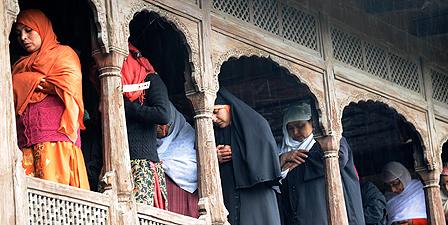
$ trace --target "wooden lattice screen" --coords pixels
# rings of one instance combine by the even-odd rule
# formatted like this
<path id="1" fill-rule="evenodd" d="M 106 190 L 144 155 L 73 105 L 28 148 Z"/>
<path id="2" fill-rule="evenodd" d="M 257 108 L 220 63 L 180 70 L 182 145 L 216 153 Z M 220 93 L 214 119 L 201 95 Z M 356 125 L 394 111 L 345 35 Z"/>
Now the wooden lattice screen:
<path id="1" fill-rule="evenodd" d="M 90 225 L 107 225 L 108 213 L 108 208 L 103 206 L 97 205 L 91 203 L 61 198 L 57 195 L 31 190 L 28 191 L 30 225 L 43 225 L 50 224 L 77 225 L 81 224 Z"/>
<path id="2" fill-rule="evenodd" d="M 443 73 L 437 70 L 431 69 L 432 84 L 433 90 L 433 94 L 432 96 L 434 100 L 444 103 L 448 104 L 448 73 Z"/>
<path id="3" fill-rule="evenodd" d="M 418 65 L 417 60 L 413 60 L 399 55 L 377 44 L 374 44 L 366 41 L 357 36 L 344 31 L 332 25 L 331 30 L 331 36 L 333 48 L 333 52 L 335 59 L 343 63 L 364 71 L 380 78 L 385 79 L 415 92 L 421 93 L 421 74 Z"/>
<path id="4" fill-rule="evenodd" d="M 255 0 L 213 0 L 213 5 L 214 9 L 237 18 L 244 21 L 252 24 L 262 29 L 305 47 L 318 52 L 320 51 L 316 16 L 310 14 L 291 6 L 284 4 L 277 0 L 265 0 L 261 1 Z"/>
<path id="5" fill-rule="evenodd" d="M 154 221 L 150 219 L 140 218 L 139 219 L 140 225 L 167 225 L 167 224 Z"/>

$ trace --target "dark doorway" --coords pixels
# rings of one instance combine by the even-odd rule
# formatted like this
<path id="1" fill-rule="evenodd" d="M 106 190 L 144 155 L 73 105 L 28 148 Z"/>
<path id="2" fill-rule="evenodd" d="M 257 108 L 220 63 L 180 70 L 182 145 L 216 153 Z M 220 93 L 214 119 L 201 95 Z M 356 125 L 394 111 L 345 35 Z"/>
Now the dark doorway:
<path id="1" fill-rule="evenodd" d="M 91 29 L 93 22 L 93 12 L 89 0 L 70 0 L 66 1 L 48 0 L 37 1 L 31 0 L 20 0 L 19 5 L 21 10 L 32 9 L 39 9 L 51 20 L 53 28 L 58 40 L 61 44 L 70 46 L 77 53 L 81 63 L 83 78 L 83 97 L 85 112 L 84 122 L 86 130 L 81 131 L 82 149 L 89 177 L 90 186 L 92 190 L 97 190 L 98 184 L 98 177 L 101 170 L 102 162 L 102 140 L 100 116 L 98 109 L 99 103 L 99 83 L 93 60 L 91 56 L 92 51 L 91 38 L 96 36 L 96 31 Z M 14 30 L 9 35 L 10 47 L 11 67 L 21 57 L 27 53 L 19 46 Z"/>
<path id="2" fill-rule="evenodd" d="M 185 117 L 190 124 L 194 124 L 193 118 L 194 114 L 194 110 L 190 101 L 186 98 L 185 91 L 185 84 L 190 80 L 192 68 L 189 62 L 189 48 L 186 42 L 186 39 L 180 31 L 170 22 L 156 13 L 147 11 L 142 11 L 135 14 L 129 25 L 130 33 L 129 41 L 142 52 L 143 56 L 149 59 L 151 63 L 164 82 L 167 87 L 170 100 L 175 106 Z"/>
<path id="3" fill-rule="evenodd" d="M 411 173 L 415 177 L 416 175 L 414 171 L 415 153 L 422 150 L 420 138 L 416 130 L 400 115 L 395 110 L 380 102 L 368 101 L 364 102 L 352 103 L 346 107 L 343 112 L 342 122 L 343 126 L 343 136 L 346 137 L 353 151 L 355 163 L 359 176 L 372 181 L 379 187 L 383 185 L 380 179 L 380 174 L 383 166 L 390 161 L 397 161 L 403 164 Z"/>

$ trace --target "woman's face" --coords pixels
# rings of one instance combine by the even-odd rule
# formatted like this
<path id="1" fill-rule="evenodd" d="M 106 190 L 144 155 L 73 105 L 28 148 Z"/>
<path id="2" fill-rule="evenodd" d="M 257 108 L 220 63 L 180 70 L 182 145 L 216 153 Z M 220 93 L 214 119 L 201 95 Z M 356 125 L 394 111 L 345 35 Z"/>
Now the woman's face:
<path id="1" fill-rule="evenodd" d="M 226 127 L 230 124 L 231 120 L 231 114 L 228 109 L 229 109 L 229 106 L 227 105 L 215 105 L 212 117 L 212 121 L 221 128 L 225 128 Z"/>
<path id="2" fill-rule="evenodd" d="M 404 186 L 402 182 L 397 178 L 397 179 L 385 183 L 387 190 L 388 191 L 393 193 L 398 194 L 402 193 L 404 190 Z"/>
<path id="3" fill-rule="evenodd" d="M 40 49 L 40 48 L 42 44 L 42 40 L 38 32 L 30 28 L 25 25 L 18 23 L 15 28 L 15 33 L 16 31 L 18 41 L 23 48 L 29 53 L 32 53 Z"/>
<path id="4" fill-rule="evenodd" d="M 312 123 L 311 120 L 307 120 L 309 121 L 294 121 L 287 123 L 286 128 L 289 136 L 293 139 L 297 141 L 302 141 L 308 137 L 313 131 Z"/>

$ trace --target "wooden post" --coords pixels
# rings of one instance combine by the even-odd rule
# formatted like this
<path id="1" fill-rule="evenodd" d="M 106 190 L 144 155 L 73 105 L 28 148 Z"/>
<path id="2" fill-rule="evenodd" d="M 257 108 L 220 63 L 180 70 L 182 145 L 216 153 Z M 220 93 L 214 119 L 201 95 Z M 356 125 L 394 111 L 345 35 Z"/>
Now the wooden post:
<path id="1" fill-rule="evenodd" d="M 433 89 L 430 66 L 428 62 L 420 58 L 420 67 L 422 75 L 422 79 L 421 80 L 424 85 L 424 93 L 427 104 L 427 126 L 430 139 L 430 145 L 425 149 L 426 155 L 430 155 L 432 160 L 429 165 L 427 165 L 428 170 L 420 172 L 418 172 L 422 178 L 424 185 L 427 214 L 429 220 L 429 224 L 435 225 L 436 224 L 445 224 L 445 216 L 441 200 L 439 183 L 441 167 L 438 170 L 442 163 L 441 155 L 437 153 L 437 138 L 437 133 L 435 129 L 435 123 L 434 102 L 432 97 L 433 93 Z"/>
<path id="2" fill-rule="evenodd" d="M 348 219 L 346 209 L 341 178 L 338 158 L 339 158 L 338 152 L 339 150 L 339 139 L 332 135 L 327 136 L 323 137 L 317 139 L 321 147 L 324 152 L 324 165 L 327 207 L 328 219 L 328 224 L 337 225 L 348 225 Z"/>
<path id="3" fill-rule="evenodd" d="M 195 92 L 187 93 L 187 97 L 191 100 L 195 109 L 196 139 L 197 145 L 198 179 L 199 192 L 201 200 L 199 205 L 201 213 L 204 220 L 209 221 L 214 225 L 219 225 L 228 224 L 227 219 L 228 212 L 224 205 L 221 186 L 221 182 L 214 138 L 214 134 L 212 120 L 212 114 L 214 102 L 218 85 L 213 76 L 211 45 L 211 16 L 212 0 L 201 0 L 199 3 L 203 17 L 201 22 L 200 37 L 202 41 L 201 56 L 201 70 L 200 79 L 194 81 L 197 86 Z"/>
<path id="4" fill-rule="evenodd" d="M 441 199 L 439 182 L 440 178 L 440 170 L 425 170 L 423 171 L 416 171 L 422 179 L 424 187 L 425 197 L 426 208 L 428 221 L 430 225 L 445 225 L 445 217 Z"/>
<path id="5" fill-rule="evenodd" d="M 326 95 L 327 117 L 328 119 L 327 124 L 329 137 L 328 135 L 318 139 L 324 153 L 325 176 L 328 219 L 329 224 L 334 225 L 348 225 L 348 219 L 345 204 L 341 178 L 338 158 L 339 144 L 339 136 L 342 132 L 342 126 L 339 120 L 336 105 L 337 105 L 336 101 L 335 88 L 333 48 L 332 44 L 328 17 L 321 14 L 319 16 L 320 25 L 322 33 L 322 53 L 325 60 L 326 71 L 324 74 L 324 86 Z"/>
<path id="6" fill-rule="evenodd" d="M 10 33 L 13 21 L 18 13 L 19 10 L 17 2 L 5 1 L 1 1 L 0 15 L 2 15 L 0 23 L 1 28 L 0 43 L 1 43 L 0 56 L 1 60 L 0 65 L 0 87 L 0 150 L 1 154 L 0 161 L 0 224 L 17 224 L 22 225 L 29 224 L 28 198 L 27 197 L 25 175 L 21 165 L 21 153 L 18 148 L 17 141 L 15 114 L 12 86 L 12 81 L 8 37 Z"/>
<path id="7" fill-rule="evenodd" d="M 101 84 L 101 98 L 100 107 L 102 122 L 104 162 L 103 169 L 105 172 L 103 179 L 106 185 L 106 193 L 110 194 L 116 204 L 111 207 L 111 218 L 112 224 L 138 225 L 138 221 L 135 201 L 132 195 L 133 188 L 126 125 L 122 92 L 121 75 L 121 68 L 126 52 L 113 49 L 107 54 L 103 54 L 96 50 L 93 55 L 98 65 L 99 71 L 99 77 Z"/>
<path id="8" fill-rule="evenodd" d="M 192 102 L 196 112 L 195 121 L 197 146 L 198 176 L 199 193 L 202 202 L 209 202 L 205 206 L 209 205 L 209 209 L 200 209 L 202 210 L 206 210 L 209 215 L 213 225 L 219 225 L 228 224 L 227 219 L 228 213 L 223 203 L 223 199 L 221 186 L 221 182 L 215 144 L 212 120 L 212 114 L 215 97 L 215 93 L 205 92 L 198 92 L 196 93 L 188 94 L 187 96 Z"/>

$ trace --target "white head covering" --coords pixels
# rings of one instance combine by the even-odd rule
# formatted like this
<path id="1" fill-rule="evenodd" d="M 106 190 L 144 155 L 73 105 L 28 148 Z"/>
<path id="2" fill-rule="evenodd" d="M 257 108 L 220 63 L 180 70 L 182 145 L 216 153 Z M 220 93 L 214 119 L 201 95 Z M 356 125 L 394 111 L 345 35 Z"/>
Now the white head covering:
<path id="1" fill-rule="evenodd" d="M 389 182 L 398 178 L 402 182 L 404 186 L 404 190 L 398 194 L 386 192 L 385 196 L 387 200 L 386 207 L 388 214 L 388 225 L 392 224 L 393 222 L 411 219 L 422 218 L 427 218 L 426 212 L 424 191 L 422 183 L 418 180 L 412 180 L 409 172 L 401 163 L 395 162 L 388 162 L 383 168 L 382 174 L 382 178 L 384 182 Z"/>
<path id="2" fill-rule="evenodd" d="M 312 134 L 302 141 L 297 141 L 290 137 L 287 130 L 287 124 L 291 122 L 298 121 L 307 121 L 311 119 L 311 107 L 307 102 L 302 102 L 294 106 L 289 107 L 283 118 L 282 130 L 283 134 L 283 139 L 280 151 L 280 154 L 290 151 L 294 149 L 299 149 L 310 150 L 315 142 L 313 134 Z"/>
<path id="3" fill-rule="evenodd" d="M 170 103 L 171 111 L 175 112 L 172 118 L 174 128 L 168 136 L 160 139 L 161 143 L 157 150 L 161 161 L 163 161 L 162 165 L 167 175 L 180 187 L 186 191 L 193 193 L 197 188 L 197 169 L 196 160 L 195 137 L 195 132 L 191 125 L 187 122 L 182 114 Z"/>
<path id="4" fill-rule="evenodd" d="M 411 180 L 411 177 L 409 172 L 406 167 L 404 167 L 401 163 L 393 161 L 388 163 L 383 167 L 382 174 L 383 183 L 384 182 L 389 182 L 394 180 L 398 178 L 403 184 L 405 189 L 407 185 Z"/>

